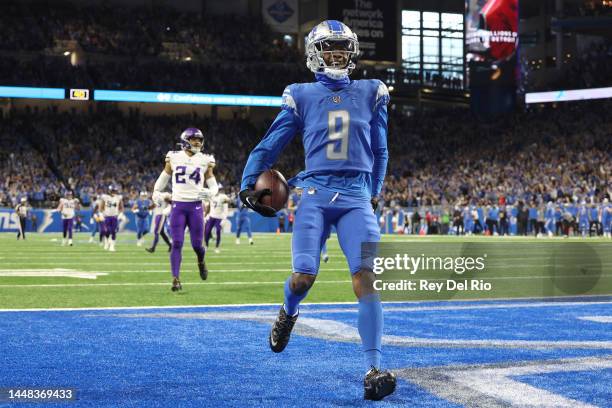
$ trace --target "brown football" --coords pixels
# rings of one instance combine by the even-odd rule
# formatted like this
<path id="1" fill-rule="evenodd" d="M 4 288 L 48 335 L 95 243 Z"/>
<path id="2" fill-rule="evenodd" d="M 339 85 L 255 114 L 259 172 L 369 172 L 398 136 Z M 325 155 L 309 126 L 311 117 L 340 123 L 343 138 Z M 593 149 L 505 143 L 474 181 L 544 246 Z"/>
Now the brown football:
<path id="1" fill-rule="evenodd" d="M 256 192 L 265 189 L 271 189 L 271 195 L 266 195 L 261 198 L 260 203 L 273 208 L 278 211 L 285 207 L 289 197 L 289 187 L 287 182 L 283 175 L 277 170 L 270 169 L 262 173 L 258 178 L 254 188 Z"/>

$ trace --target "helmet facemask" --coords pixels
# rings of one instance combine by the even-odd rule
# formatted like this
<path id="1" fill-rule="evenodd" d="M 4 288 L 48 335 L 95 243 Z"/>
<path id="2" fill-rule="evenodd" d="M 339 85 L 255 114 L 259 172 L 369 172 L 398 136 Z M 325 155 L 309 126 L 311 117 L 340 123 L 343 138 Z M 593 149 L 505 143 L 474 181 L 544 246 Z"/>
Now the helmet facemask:
<path id="1" fill-rule="evenodd" d="M 182 149 L 190 152 L 194 154 L 201 152 L 203 146 L 204 138 L 203 134 L 199 129 L 193 128 L 188 128 L 182 133 L 180 137 L 180 141 Z M 200 140 L 200 146 L 195 146 L 192 144 L 192 140 Z"/>
<path id="2" fill-rule="evenodd" d="M 189 150 L 191 153 L 195 154 L 201 152 L 203 145 L 203 138 L 196 136 L 192 136 L 187 139 L 187 141 L 189 146 L 186 148 L 184 147 L 185 150 Z M 196 140 L 200 141 L 200 145 L 195 147 L 192 141 Z"/>

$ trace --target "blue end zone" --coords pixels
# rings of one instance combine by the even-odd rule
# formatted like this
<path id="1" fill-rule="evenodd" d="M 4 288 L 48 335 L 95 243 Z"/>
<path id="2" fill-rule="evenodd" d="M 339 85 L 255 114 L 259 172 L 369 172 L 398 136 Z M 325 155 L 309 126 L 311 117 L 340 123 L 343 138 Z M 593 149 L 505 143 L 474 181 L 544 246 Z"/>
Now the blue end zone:
<path id="1" fill-rule="evenodd" d="M 269 351 L 267 339 L 271 321 L 275 318 L 278 308 L 269 306 L 14 312 L 0 313 L 0 354 L 3 360 L 0 370 L 0 387 L 69 387 L 78 389 L 78 403 L 70 406 L 131 406 L 135 407 L 200 406 L 291 406 L 296 407 L 331 406 L 372 406 L 362 401 L 364 365 L 356 328 L 356 305 L 310 305 L 303 307 L 293 337 L 285 352 L 277 355 Z M 426 379 L 426 372 L 453 379 L 452 370 L 505 370 L 527 365 L 535 374 L 511 378 L 567 398 L 593 404 L 612 401 L 611 381 L 612 353 L 612 323 L 583 319 L 612 315 L 612 301 L 608 298 L 593 298 L 591 302 L 495 301 L 386 304 L 383 365 L 395 371 L 399 376 L 398 392 L 376 406 L 421 406 L 452 407 L 466 405 L 462 396 L 449 401 L 440 385 Z M 552 361 L 562 366 L 578 361 L 582 371 L 537 374 L 540 365 Z M 501 397 L 469 391 L 487 401 L 499 402 Z M 453 381 L 444 381 L 453 390 Z"/>
<path id="2" fill-rule="evenodd" d="M 601 407 L 608 407 L 612 406 L 612 391 L 609 390 L 612 383 L 612 369 L 599 370 L 572 372 L 567 372 L 515 377 L 519 381 L 527 383 L 539 388 L 547 390 L 566 397 Z"/>

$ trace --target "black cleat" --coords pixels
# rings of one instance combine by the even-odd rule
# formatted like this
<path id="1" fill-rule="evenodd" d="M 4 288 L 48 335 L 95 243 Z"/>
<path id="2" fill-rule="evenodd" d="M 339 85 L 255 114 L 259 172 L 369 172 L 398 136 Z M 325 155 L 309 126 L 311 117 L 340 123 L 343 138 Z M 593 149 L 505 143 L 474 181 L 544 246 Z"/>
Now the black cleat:
<path id="1" fill-rule="evenodd" d="M 204 261 L 200 262 L 198 262 L 198 267 L 200 276 L 202 280 L 206 280 L 208 275 L 208 271 L 207 269 Z"/>
<path id="2" fill-rule="evenodd" d="M 155 249 L 153 248 L 145 248 L 146 251 L 150 253 L 154 253 L 155 251 Z"/>
<path id="3" fill-rule="evenodd" d="M 174 277 L 171 290 L 174 292 L 176 292 L 182 290 L 182 286 L 179 279 Z"/>
<path id="4" fill-rule="evenodd" d="M 294 316 L 288 316 L 284 308 L 283 304 L 280 309 L 278 317 L 272 327 L 269 338 L 269 342 L 271 350 L 276 353 L 279 353 L 283 351 L 289 342 L 291 332 L 297 320 L 299 314 Z"/>
<path id="5" fill-rule="evenodd" d="M 329 257 L 327 254 L 323 256 L 323 259 L 324 263 L 328 263 L 329 259 Z"/>
<path id="6" fill-rule="evenodd" d="M 364 380 L 364 399 L 377 401 L 380 400 L 394 392 L 396 388 L 396 377 L 391 371 L 381 371 L 373 367 L 366 373 Z"/>

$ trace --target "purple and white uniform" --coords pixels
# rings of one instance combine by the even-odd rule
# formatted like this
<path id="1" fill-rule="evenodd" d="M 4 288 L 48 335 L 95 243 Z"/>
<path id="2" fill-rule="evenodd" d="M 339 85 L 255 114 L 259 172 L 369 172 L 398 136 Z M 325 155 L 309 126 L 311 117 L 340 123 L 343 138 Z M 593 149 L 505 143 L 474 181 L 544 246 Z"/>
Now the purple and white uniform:
<path id="1" fill-rule="evenodd" d="M 79 202 L 79 200 L 75 198 L 61 198 L 60 201 L 61 214 L 63 229 L 63 238 L 67 238 L 72 239 L 73 230 L 73 226 L 76 208 Z"/>
<path id="2" fill-rule="evenodd" d="M 210 200 L 210 210 L 209 217 L 206 223 L 205 230 L 205 239 L 207 248 L 212 234 L 213 227 L 216 231 L 216 247 L 219 248 L 221 237 L 222 221 L 227 217 L 229 197 L 223 193 L 219 193 Z"/>
<path id="3" fill-rule="evenodd" d="M 190 156 L 183 151 L 171 151 L 165 156 L 172 169 L 172 209 L 170 215 L 170 227 L 172 239 L 172 248 L 170 257 L 172 274 L 175 278 L 179 277 L 185 231 L 188 225 L 190 236 L 191 244 L 198 257 L 199 262 L 203 261 L 205 252 L 203 246 L 204 219 L 203 206 L 199 196 L 205 182 L 204 178 L 209 166 L 215 163 L 215 157 L 198 152 Z"/>
<path id="4" fill-rule="evenodd" d="M 117 194 L 112 195 L 106 194 L 101 195 L 101 199 L 104 203 L 104 209 L 103 213 L 104 219 L 104 233 L 107 238 L 110 236 L 113 241 L 116 239 L 116 234 L 118 226 L 119 205 L 122 201 L 122 196 Z"/>

